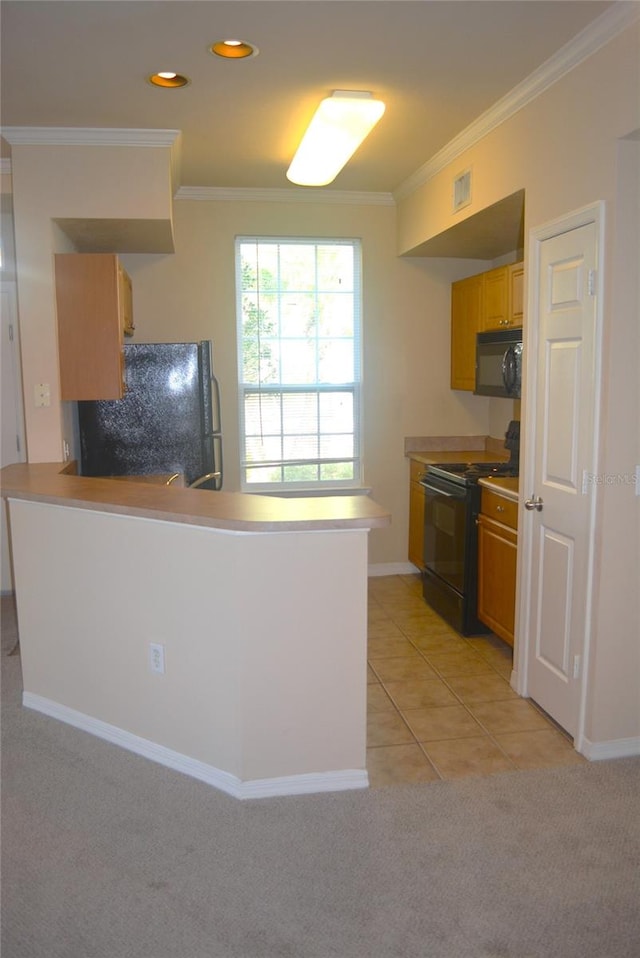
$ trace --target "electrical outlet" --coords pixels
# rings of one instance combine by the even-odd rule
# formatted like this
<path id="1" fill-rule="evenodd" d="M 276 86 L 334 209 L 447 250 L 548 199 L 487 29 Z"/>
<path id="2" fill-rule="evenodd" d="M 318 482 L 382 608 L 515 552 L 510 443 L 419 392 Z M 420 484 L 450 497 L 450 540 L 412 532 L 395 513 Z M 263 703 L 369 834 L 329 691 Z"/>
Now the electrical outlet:
<path id="1" fill-rule="evenodd" d="M 149 643 L 149 662 L 151 671 L 158 674 L 165 674 L 165 666 L 164 645 L 157 643 Z"/>

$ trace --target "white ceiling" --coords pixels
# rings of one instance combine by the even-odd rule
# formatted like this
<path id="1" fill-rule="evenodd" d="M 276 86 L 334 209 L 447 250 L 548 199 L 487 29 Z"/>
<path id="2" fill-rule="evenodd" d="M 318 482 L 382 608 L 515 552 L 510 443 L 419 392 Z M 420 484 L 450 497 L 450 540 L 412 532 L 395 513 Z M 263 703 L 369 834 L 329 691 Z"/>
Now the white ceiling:
<path id="1" fill-rule="evenodd" d="M 368 90 L 385 101 L 388 109 L 376 129 L 331 186 L 333 190 L 393 192 L 467 126 L 612 5 L 592 0 L 258 0 L 4 0 L 0 3 L 2 96 L 1 114 L 4 127 L 62 127 L 178 130 L 182 132 L 180 184 L 199 187 L 300 189 L 289 184 L 284 175 L 302 133 L 319 100 L 335 89 Z M 230 36 L 255 43 L 260 55 L 243 61 L 224 61 L 208 53 L 210 43 Z M 191 85 L 179 90 L 157 90 L 145 81 L 150 73 L 168 68 L 190 76 Z"/>

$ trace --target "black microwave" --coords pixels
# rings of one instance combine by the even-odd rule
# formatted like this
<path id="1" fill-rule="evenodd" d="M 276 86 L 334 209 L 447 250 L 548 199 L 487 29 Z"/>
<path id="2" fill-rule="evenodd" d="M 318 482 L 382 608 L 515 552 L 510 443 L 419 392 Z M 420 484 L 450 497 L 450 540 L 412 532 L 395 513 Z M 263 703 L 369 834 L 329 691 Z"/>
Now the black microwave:
<path id="1" fill-rule="evenodd" d="M 505 330 L 477 333 L 476 350 L 476 381 L 474 393 L 478 395 L 508 398 L 521 398 L 522 350 L 522 327 Z"/>

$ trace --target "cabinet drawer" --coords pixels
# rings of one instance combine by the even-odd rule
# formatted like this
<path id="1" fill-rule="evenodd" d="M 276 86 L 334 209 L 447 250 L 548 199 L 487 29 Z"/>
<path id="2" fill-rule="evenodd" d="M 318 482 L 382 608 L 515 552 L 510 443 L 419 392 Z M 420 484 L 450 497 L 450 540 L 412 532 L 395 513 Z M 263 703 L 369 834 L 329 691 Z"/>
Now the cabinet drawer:
<path id="1" fill-rule="evenodd" d="M 482 492 L 481 507 L 481 512 L 485 515 L 513 529 L 517 529 L 518 506 L 517 502 L 506 498 L 490 490 L 483 488 Z"/>

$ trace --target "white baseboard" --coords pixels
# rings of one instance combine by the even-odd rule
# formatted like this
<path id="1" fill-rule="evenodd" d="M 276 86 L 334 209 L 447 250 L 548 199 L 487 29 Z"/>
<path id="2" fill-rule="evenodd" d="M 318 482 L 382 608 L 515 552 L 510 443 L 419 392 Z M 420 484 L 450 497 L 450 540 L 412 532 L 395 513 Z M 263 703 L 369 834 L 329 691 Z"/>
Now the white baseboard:
<path id="1" fill-rule="evenodd" d="M 241 800 L 257 798 L 308 794 L 365 788 L 369 786 L 367 770 L 353 769 L 285 776 L 274 778 L 243 781 L 230 773 L 135 735 L 117 727 L 35 694 L 24 691 L 22 701 L 24 706 L 63 722 L 150 760 L 213 786 L 231 796 Z"/>
<path id="2" fill-rule="evenodd" d="M 414 574 L 419 574 L 420 570 L 410 562 L 404 562 L 400 563 L 389 563 L 373 564 L 368 566 L 368 576 L 371 577 Z"/>
<path id="3" fill-rule="evenodd" d="M 589 760 L 600 760 L 640 756 L 640 737 L 627 738 L 594 743 L 585 738 L 579 751 Z"/>

